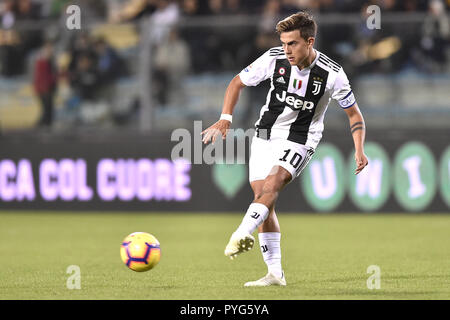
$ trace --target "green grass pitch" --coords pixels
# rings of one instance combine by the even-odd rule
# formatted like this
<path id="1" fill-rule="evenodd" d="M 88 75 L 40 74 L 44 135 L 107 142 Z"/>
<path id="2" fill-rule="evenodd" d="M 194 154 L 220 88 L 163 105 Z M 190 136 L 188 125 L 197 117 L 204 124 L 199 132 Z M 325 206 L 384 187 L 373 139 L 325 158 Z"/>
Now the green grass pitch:
<path id="1" fill-rule="evenodd" d="M 282 230 L 282 254 L 287 283 L 287 287 L 244 288 L 243 283 L 256 279 L 267 273 L 257 242 L 254 249 L 232 261 L 222 254 L 231 233 L 241 221 L 242 216 L 238 214 L 150 213 L 83 213 L 39 212 L 0 212 L 0 299 L 142 299 L 175 300 L 242 299 L 246 300 L 275 299 L 450 299 L 450 215 L 426 214 L 278 214 Z M 142 273 L 132 272 L 121 262 L 119 251 L 121 242 L 126 235 L 136 231 L 144 231 L 155 235 L 161 243 L 162 259 L 155 269 Z M 69 276 L 66 272 L 68 265 L 78 265 L 81 270 L 81 289 L 69 290 L 66 285 Z M 368 290 L 366 282 L 369 276 L 367 269 L 372 264 L 381 268 L 381 289 Z"/>

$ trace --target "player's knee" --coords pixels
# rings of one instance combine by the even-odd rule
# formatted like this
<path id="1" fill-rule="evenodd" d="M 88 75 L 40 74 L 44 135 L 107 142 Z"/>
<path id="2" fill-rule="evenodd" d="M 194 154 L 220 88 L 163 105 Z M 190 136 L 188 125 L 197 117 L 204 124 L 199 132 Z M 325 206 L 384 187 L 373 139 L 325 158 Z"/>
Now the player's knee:
<path id="1" fill-rule="evenodd" d="M 268 180 L 264 185 L 262 189 L 261 197 L 265 194 L 271 195 L 272 196 L 276 196 L 278 193 L 280 189 L 277 183 L 274 181 Z"/>
<path id="2" fill-rule="evenodd" d="M 263 189 L 259 193 L 255 193 L 254 198 L 254 200 L 258 200 L 265 196 L 276 196 L 277 192 L 276 188 L 272 187 L 274 186 L 265 185 Z"/>

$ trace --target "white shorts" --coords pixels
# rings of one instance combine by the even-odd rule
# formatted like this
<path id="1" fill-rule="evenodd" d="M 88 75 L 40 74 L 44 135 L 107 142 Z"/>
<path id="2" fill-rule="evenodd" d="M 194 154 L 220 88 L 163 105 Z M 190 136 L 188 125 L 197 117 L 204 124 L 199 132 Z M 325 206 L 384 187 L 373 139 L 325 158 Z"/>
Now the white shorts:
<path id="1" fill-rule="evenodd" d="M 274 166 L 281 166 L 291 173 L 292 178 L 291 181 L 297 177 L 306 166 L 314 152 L 314 149 L 285 139 L 271 139 L 267 140 L 256 137 L 253 137 L 250 154 L 249 167 L 249 181 L 264 180 L 269 174 Z"/>

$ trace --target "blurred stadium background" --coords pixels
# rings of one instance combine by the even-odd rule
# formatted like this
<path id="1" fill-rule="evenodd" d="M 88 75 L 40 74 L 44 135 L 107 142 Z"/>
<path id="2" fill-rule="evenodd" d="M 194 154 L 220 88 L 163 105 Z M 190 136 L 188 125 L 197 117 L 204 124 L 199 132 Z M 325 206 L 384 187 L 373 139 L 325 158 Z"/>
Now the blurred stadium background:
<path id="1" fill-rule="evenodd" d="M 18 243 L 35 243 L 35 236 L 48 245 L 57 237 L 60 245 L 48 250 L 48 255 L 74 243 L 88 247 L 89 230 L 119 244 L 125 235 L 134 231 L 147 231 L 155 234 L 168 250 L 174 249 L 190 270 L 208 272 L 179 247 L 179 243 L 212 241 L 215 250 L 205 261 L 221 251 L 229 234 L 241 219 L 241 215 L 212 215 L 208 231 L 219 232 L 217 241 L 210 237 L 195 238 L 202 226 L 188 224 L 209 220 L 194 214 L 208 212 L 243 213 L 252 198 L 245 164 L 196 164 L 171 158 L 171 151 L 178 141 L 171 141 L 172 131 L 183 128 L 191 132 L 193 148 L 200 139 L 193 122 L 200 120 L 203 130 L 218 119 L 226 87 L 231 78 L 268 49 L 280 44 L 273 28 L 279 19 L 304 8 L 315 14 L 319 26 L 316 47 L 340 63 L 348 75 L 367 126 L 366 149 L 371 165 L 358 178 L 353 175 L 352 141 L 345 113 L 333 101 L 326 114 L 324 137 L 311 163 L 298 180 L 288 186 L 279 199 L 279 213 L 329 213 L 343 216 L 311 222 L 312 229 L 327 233 L 321 246 L 305 236 L 301 243 L 312 243 L 298 264 L 304 267 L 303 277 L 316 273 L 318 261 L 323 275 L 330 274 L 329 288 L 338 288 L 333 292 L 320 289 L 318 297 L 339 297 L 340 280 L 365 284 L 364 268 L 373 261 L 359 255 L 364 275 L 355 278 L 351 271 L 340 278 L 339 267 L 352 268 L 338 262 L 335 274 L 328 273 L 327 246 L 335 262 L 347 255 L 334 246 L 362 246 L 351 250 L 360 254 L 364 245 L 384 255 L 382 261 L 391 268 L 391 295 L 379 298 L 428 297 L 435 287 L 443 286 L 435 297 L 448 299 L 448 240 L 449 216 L 428 213 L 450 213 L 450 0 L 444 0 L 137 0 L 0 0 L 0 205 L 3 237 L 2 256 L 18 253 L 5 241 L 25 230 Z M 252 128 L 265 101 L 268 84 L 245 89 L 235 110 L 233 128 Z M 376 221 L 377 230 L 385 232 L 380 246 L 370 246 L 370 240 L 381 235 L 369 233 L 372 227 L 358 217 L 344 218 L 344 213 L 370 214 L 371 219 L 381 213 L 417 213 L 430 215 L 431 219 L 407 220 L 389 220 L 386 214 Z M 2 297 L 56 297 L 43 289 L 30 293 L 12 277 L 18 271 L 6 267 L 2 285 L 13 289 L 3 292 Z M 92 224 L 80 222 L 88 216 L 68 215 L 63 220 L 46 212 L 20 215 L 18 210 L 49 210 L 53 213 L 68 211 L 110 211 L 128 213 L 108 221 L 93 213 Z M 81 30 L 68 30 L 66 8 L 74 3 L 81 8 Z M 367 29 L 367 7 L 374 4 L 381 8 L 381 29 Z M 415 296 L 404 296 L 398 285 L 402 279 L 413 279 L 415 271 L 424 273 L 423 281 L 410 288 Z M 225 298 L 201 288 L 191 296 L 152 293 L 153 298 Z M 178 280 L 168 279 L 167 268 L 176 273 L 178 260 L 168 254 L 167 261 L 173 262 L 155 270 L 154 277 L 173 283 Z M 69 257 L 74 257 L 89 267 L 97 260 L 80 259 L 86 247 L 77 249 L 60 261 L 71 263 Z M 43 262 L 32 268 L 22 256 L 19 271 L 55 268 Z M 193 212 L 166 223 L 162 212 Z M 308 224 L 293 221 L 285 227 L 296 234 L 295 223 L 308 235 Z M 102 253 L 90 247 L 89 257 L 99 257 L 111 248 L 102 242 Z M 406 275 L 400 272 L 393 256 L 402 261 L 410 273 Z M 133 215 L 130 211 L 155 212 L 155 218 Z M 131 276 L 127 274 L 123 290 L 132 292 Z M 367 297 L 359 288 L 346 297 Z M 111 250 L 111 260 L 119 262 L 118 247 Z M 401 246 L 390 236 L 398 232 L 403 236 Z M 293 257 L 296 243 L 286 243 L 285 247 Z M 238 142 L 246 138 L 238 132 L 232 138 Z M 33 279 L 32 286 L 41 288 L 42 280 Z M 97 295 L 79 297 L 111 297 L 103 291 Z M 290 298 L 300 298 L 301 294 L 291 292 Z M 110 226 L 114 235 L 105 233 Z M 108 276 L 97 283 L 101 287 Z M 261 260 L 255 251 L 254 261 Z M 324 284 L 318 280 L 312 287 Z M 70 229 L 71 220 L 77 231 Z M 232 297 L 248 297 L 240 293 Z"/>

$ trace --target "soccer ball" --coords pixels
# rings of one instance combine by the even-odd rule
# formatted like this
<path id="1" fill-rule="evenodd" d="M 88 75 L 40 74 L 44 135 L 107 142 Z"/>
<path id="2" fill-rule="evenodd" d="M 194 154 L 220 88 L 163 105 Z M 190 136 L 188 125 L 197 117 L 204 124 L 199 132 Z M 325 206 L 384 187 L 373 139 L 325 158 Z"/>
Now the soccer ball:
<path id="1" fill-rule="evenodd" d="M 143 232 L 134 232 L 126 237 L 121 244 L 120 253 L 122 261 L 126 264 L 127 267 L 134 271 L 140 272 L 147 271 L 155 267 L 159 263 L 161 254 L 159 241 L 151 234 Z"/>

